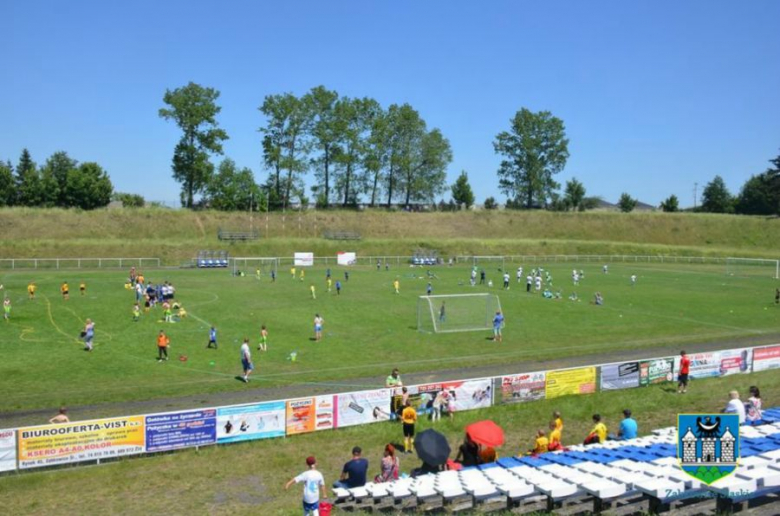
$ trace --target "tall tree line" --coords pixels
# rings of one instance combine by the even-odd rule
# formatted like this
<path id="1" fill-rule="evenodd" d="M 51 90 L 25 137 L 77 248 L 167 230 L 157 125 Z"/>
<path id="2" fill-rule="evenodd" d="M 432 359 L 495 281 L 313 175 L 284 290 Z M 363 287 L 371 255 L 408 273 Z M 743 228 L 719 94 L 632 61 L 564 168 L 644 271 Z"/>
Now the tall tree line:
<path id="1" fill-rule="evenodd" d="M 112 200 L 113 186 L 107 173 L 100 165 L 94 162 L 80 163 L 63 151 L 56 152 L 40 166 L 34 162 L 27 148 L 23 150 L 15 167 L 9 160 L 0 164 L 0 206 L 54 207 L 92 209 L 106 206 Z"/>
<path id="2" fill-rule="evenodd" d="M 346 207 L 365 202 L 372 206 L 431 202 L 446 189 L 446 168 L 453 159 L 449 142 L 437 128 L 430 129 L 418 111 L 408 104 L 393 104 L 385 109 L 374 98 L 349 98 L 319 85 L 300 97 L 289 93 L 268 95 L 259 109 L 267 121 L 260 129 L 262 135 L 263 162 L 270 173 L 266 186 L 272 206 L 284 208 L 303 194 L 305 179 L 309 174 L 315 181 L 313 189 L 317 206 L 325 208 L 336 205 Z"/>

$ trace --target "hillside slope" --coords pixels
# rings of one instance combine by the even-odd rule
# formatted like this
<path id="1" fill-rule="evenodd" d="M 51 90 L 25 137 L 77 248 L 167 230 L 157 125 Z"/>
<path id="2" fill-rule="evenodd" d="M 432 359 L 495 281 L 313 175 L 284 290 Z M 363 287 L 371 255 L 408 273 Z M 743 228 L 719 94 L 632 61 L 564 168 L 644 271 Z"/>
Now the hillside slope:
<path id="1" fill-rule="evenodd" d="M 227 249 L 234 255 L 288 255 L 295 250 L 309 250 L 321 254 L 350 250 L 379 255 L 410 255 L 416 247 L 434 248 L 445 254 L 663 254 L 761 256 L 774 258 L 780 255 L 780 220 L 775 218 L 701 214 L 638 213 L 558 213 L 539 211 L 466 212 L 452 213 L 355 212 L 351 211 L 266 213 L 253 214 L 154 209 L 126 209 L 85 212 L 73 210 L 12 208 L 0 210 L 0 257 L 159 256 L 171 261 L 191 258 L 198 249 Z M 259 241 L 231 244 L 217 240 L 218 229 L 247 230 L 251 226 L 264 236 Z M 356 231 L 364 238 L 358 242 L 336 242 L 323 239 L 321 234 L 328 230 Z"/>

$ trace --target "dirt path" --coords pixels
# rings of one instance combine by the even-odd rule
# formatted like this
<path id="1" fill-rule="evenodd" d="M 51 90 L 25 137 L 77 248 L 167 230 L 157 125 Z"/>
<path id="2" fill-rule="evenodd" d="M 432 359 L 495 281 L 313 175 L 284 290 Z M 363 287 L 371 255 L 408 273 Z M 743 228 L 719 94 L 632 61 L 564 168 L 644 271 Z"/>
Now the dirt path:
<path id="1" fill-rule="evenodd" d="M 347 388 L 337 389 L 330 385 L 305 383 L 278 387 L 266 387 L 219 393 L 193 395 L 170 398 L 69 407 L 69 414 L 72 420 L 83 420 L 106 417 L 141 414 L 229 405 L 235 404 L 285 399 L 321 394 L 329 394 L 354 390 Z M 677 355 L 681 349 L 679 345 L 649 348 L 567 357 L 557 357 L 544 361 L 530 361 L 469 368 L 465 363 L 462 367 L 410 374 L 402 374 L 403 382 L 408 385 L 538 371 L 640 359 L 644 358 Z M 780 333 L 776 333 L 719 341 L 684 345 L 685 349 L 690 353 L 772 344 L 780 342 Z M 0 413 L 0 428 L 10 428 L 28 425 L 43 424 L 56 413 L 56 408 Z M 384 378 L 346 378 L 342 378 L 356 384 L 375 385 L 377 389 L 383 387 Z"/>

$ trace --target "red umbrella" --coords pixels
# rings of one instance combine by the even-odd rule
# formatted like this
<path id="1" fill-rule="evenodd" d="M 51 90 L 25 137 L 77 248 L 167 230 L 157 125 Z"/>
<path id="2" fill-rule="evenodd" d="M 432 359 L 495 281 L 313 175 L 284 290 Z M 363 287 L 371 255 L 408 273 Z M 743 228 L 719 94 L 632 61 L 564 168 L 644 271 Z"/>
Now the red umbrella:
<path id="1" fill-rule="evenodd" d="M 501 427 L 500 427 L 490 420 L 484 420 L 472 424 L 466 427 L 466 432 L 470 439 L 476 443 L 486 446 L 496 447 L 501 446 L 504 442 L 504 433 Z"/>

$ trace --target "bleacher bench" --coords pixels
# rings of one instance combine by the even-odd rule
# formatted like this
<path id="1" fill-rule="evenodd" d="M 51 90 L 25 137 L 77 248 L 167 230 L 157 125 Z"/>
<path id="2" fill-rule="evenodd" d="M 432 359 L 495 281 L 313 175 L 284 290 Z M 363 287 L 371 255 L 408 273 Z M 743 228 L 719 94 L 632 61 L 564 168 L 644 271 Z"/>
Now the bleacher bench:
<path id="1" fill-rule="evenodd" d="M 361 236 L 359 233 L 352 231 L 327 231 L 323 233 L 323 238 L 330 240 L 340 240 L 344 241 L 353 240 L 361 240 Z"/>
<path id="2" fill-rule="evenodd" d="M 225 241 L 240 241 L 255 240 L 259 238 L 259 231 L 229 231 L 220 229 L 218 232 L 218 239 Z"/>

